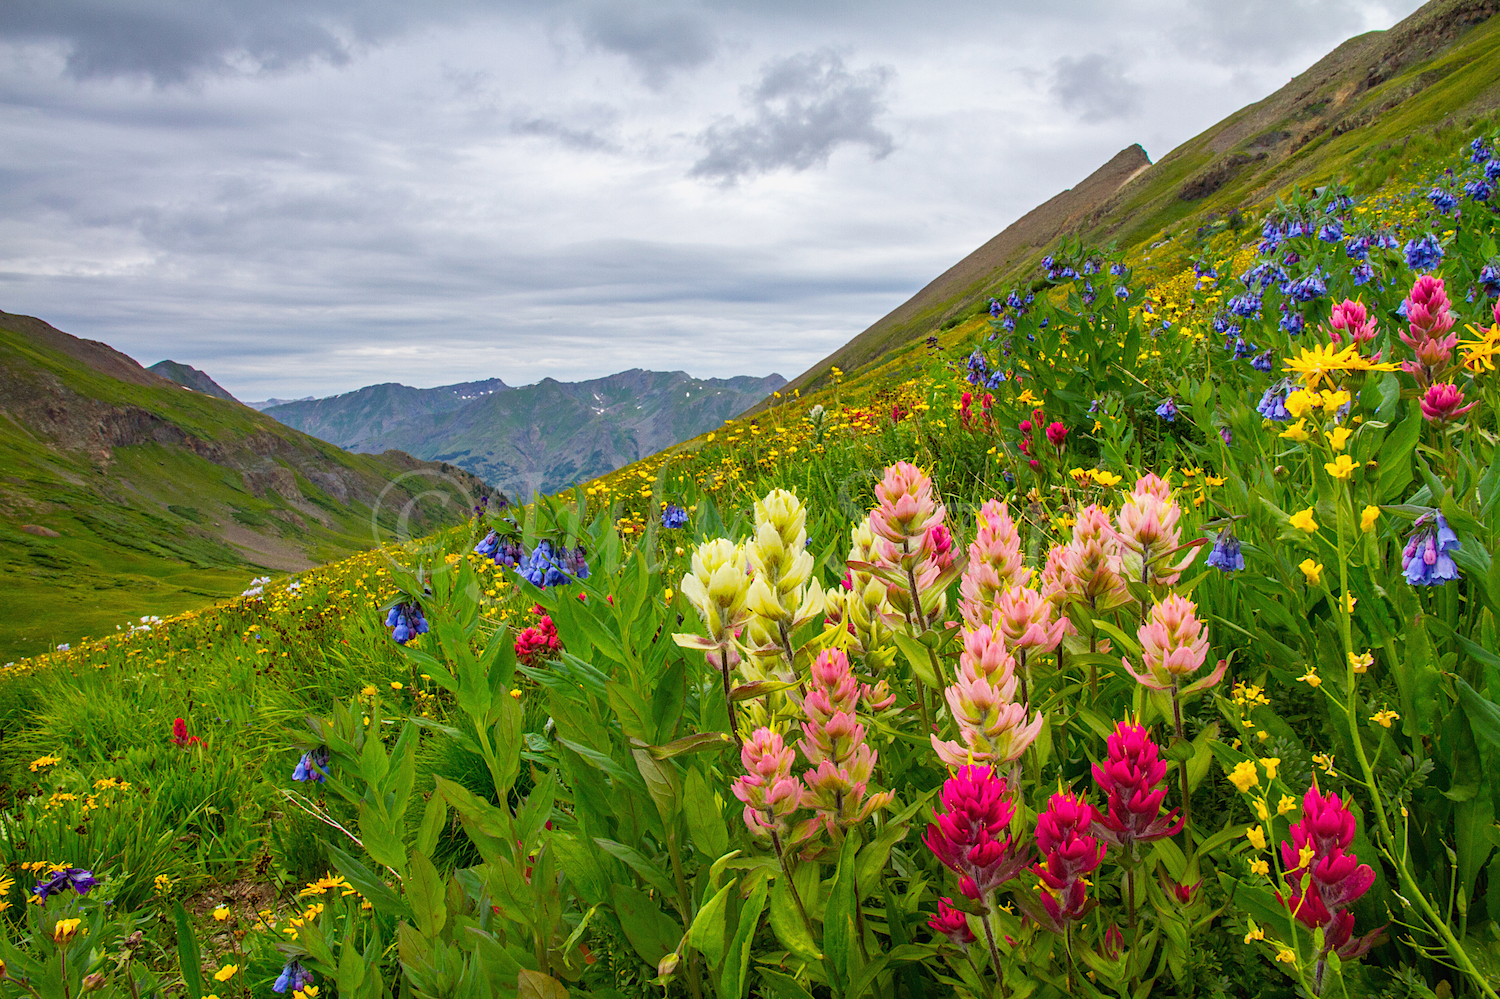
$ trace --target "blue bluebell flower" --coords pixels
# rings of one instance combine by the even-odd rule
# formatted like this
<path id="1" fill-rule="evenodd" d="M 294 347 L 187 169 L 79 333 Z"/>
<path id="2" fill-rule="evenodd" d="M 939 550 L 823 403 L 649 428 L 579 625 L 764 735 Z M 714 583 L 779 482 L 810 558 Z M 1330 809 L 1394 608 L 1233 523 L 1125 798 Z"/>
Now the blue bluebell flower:
<path id="1" fill-rule="evenodd" d="M 1119 277 L 1125 274 L 1127 268 L 1123 262 L 1111 262 L 1109 269 L 1110 276 Z"/>
<path id="2" fill-rule="evenodd" d="M 1441 187 L 1434 187 L 1427 196 L 1437 210 L 1443 214 L 1447 214 L 1456 208 L 1459 201 L 1458 197 L 1451 192 Z"/>
<path id="3" fill-rule="evenodd" d="M 1098 273 L 1100 268 L 1098 264 L 1093 258 L 1086 260 L 1082 268 L 1082 274 L 1086 276 L 1092 275 Z"/>
<path id="4" fill-rule="evenodd" d="M 989 377 L 985 383 L 985 388 L 992 390 L 996 389 L 1008 379 L 1005 371 L 996 369 Z"/>
<path id="5" fill-rule="evenodd" d="M 1049 324 L 1049 319 L 1043 317 L 1038 324 L 1038 329 L 1045 329 Z"/>
<path id="6" fill-rule="evenodd" d="M 992 297 L 990 300 L 990 307 L 989 311 L 992 318 L 998 318 L 1002 311 L 1002 305 L 1000 301 Z"/>
<path id="7" fill-rule="evenodd" d="M 679 529 L 685 527 L 688 521 L 687 511 L 682 507 L 669 503 L 662 512 L 661 520 L 664 528 L 671 529 Z"/>
<path id="8" fill-rule="evenodd" d="M 1241 543 L 1227 525 L 1219 534 L 1206 561 L 1208 567 L 1217 568 L 1224 572 L 1239 571 L 1245 569 L 1245 562 L 1241 549 Z"/>
<path id="9" fill-rule="evenodd" d="M 1236 337 L 1233 347 L 1234 351 L 1234 359 L 1239 360 L 1244 358 L 1254 353 L 1259 350 L 1258 345 L 1252 342 L 1246 340 L 1242 337 Z"/>
<path id="10" fill-rule="evenodd" d="M 303 754 L 293 772 L 292 779 L 301 782 L 311 782 L 322 783 L 326 782 L 330 755 L 326 747 L 319 747 L 314 750 Z"/>
<path id="11" fill-rule="evenodd" d="M 1377 248 L 1383 249 L 1396 250 L 1400 249 L 1401 245 L 1393 233 L 1389 231 L 1382 231 L 1375 236 L 1373 245 Z"/>
<path id="12" fill-rule="evenodd" d="M 1077 273 L 1075 269 L 1070 266 L 1062 268 L 1060 273 L 1063 278 L 1072 280 L 1077 277 Z"/>
<path id="13" fill-rule="evenodd" d="M 1216 280 L 1217 276 L 1216 270 L 1206 262 L 1200 261 L 1195 261 L 1193 266 L 1195 277 L 1200 278 L 1208 277 Z"/>
<path id="14" fill-rule="evenodd" d="M 1115 298 L 1122 300 L 1128 298 L 1130 292 L 1127 286 L 1123 284 L 1116 286 L 1114 292 Z"/>
<path id="15" fill-rule="evenodd" d="M 1008 294 L 1006 300 L 1006 305 L 1013 309 L 1018 309 L 1022 307 L 1023 303 L 1019 292 L 1013 289 Z"/>
<path id="16" fill-rule="evenodd" d="M 1283 305 L 1283 313 L 1279 323 L 1280 328 L 1291 336 L 1300 336 L 1305 326 L 1304 316 L 1298 311 L 1288 309 Z"/>
<path id="17" fill-rule="evenodd" d="M 1269 372 L 1272 370 L 1274 349 L 1268 349 L 1257 355 L 1251 359 L 1251 365 L 1255 370 L 1263 372 Z"/>
<path id="18" fill-rule="evenodd" d="M 1324 224 L 1319 228 L 1317 236 L 1320 241 L 1331 243 L 1336 243 L 1341 241 L 1343 237 L 1343 226 L 1340 221 L 1334 220 Z"/>
<path id="19" fill-rule="evenodd" d="M 1354 285 L 1361 286 L 1370 282 L 1374 277 L 1373 266 L 1367 261 L 1362 261 L 1351 269 L 1351 277 Z"/>
<path id="20" fill-rule="evenodd" d="M 1085 282 L 1084 288 L 1081 299 L 1085 306 L 1090 306 L 1095 302 L 1097 295 L 1095 290 L 1091 282 Z"/>
<path id="21" fill-rule="evenodd" d="M 587 580 L 591 574 L 587 562 L 587 552 L 583 544 L 577 544 L 565 557 L 565 570 L 577 580 Z"/>
<path id="22" fill-rule="evenodd" d="M 1487 181 L 1494 183 L 1500 180 L 1500 158 L 1492 158 L 1484 164 L 1484 176 Z"/>
<path id="23" fill-rule="evenodd" d="M 1161 402 L 1155 410 L 1156 415 L 1165 422 L 1174 422 L 1177 416 L 1179 411 L 1174 399 L 1172 397 L 1168 397 Z"/>
<path id="24" fill-rule="evenodd" d="M 1406 242 L 1403 250 L 1408 266 L 1414 270 L 1430 271 L 1440 263 L 1444 256 L 1444 251 L 1436 236 L 1430 233 Z"/>
<path id="25" fill-rule="evenodd" d="M 1349 259 L 1358 260 L 1363 260 L 1367 259 L 1372 239 L 1367 235 L 1362 234 L 1350 238 L 1345 245 L 1345 254 Z"/>
<path id="26" fill-rule="evenodd" d="M 1480 202 L 1488 202 L 1493 192 L 1491 185 L 1485 180 L 1475 180 L 1465 183 L 1464 188 L 1465 195 L 1473 200 Z"/>
<path id="27" fill-rule="evenodd" d="M 967 361 L 968 374 L 966 379 L 970 384 L 979 385 L 987 378 L 989 370 L 987 360 L 981 351 L 973 351 Z"/>
<path id="28" fill-rule="evenodd" d="M 1483 267 L 1478 277 L 1478 282 L 1484 289 L 1487 296 L 1492 297 L 1500 295 L 1500 267 L 1492 260 Z"/>
<path id="29" fill-rule="evenodd" d="M 1418 518 L 1415 524 L 1416 529 L 1409 539 L 1403 551 L 1402 564 L 1407 581 L 1414 586 L 1433 586 L 1460 579 L 1460 575 L 1450 553 L 1460 548 L 1459 536 L 1450 527 L 1440 511 L 1435 510 Z"/>
<path id="30" fill-rule="evenodd" d="M 1001 323 L 1002 327 L 1008 332 L 1013 332 L 1016 327 L 1016 320 L 1014 316 L 1007 315 L 1002 318 Z"/>
<path id="31" fill-rule="evenodd" d="M 498 536 L 496 531 L 490 530 L 484 538 L 474 547 L 473 551 L 485 557 L 492 557 L 500 544 Z"/>
<path id="32" fill-rule="evenodd" d="M 1043 256 L 1041 263 L 1042 267 L 1047 270 L 1053 270 L 1055 267 L 1055 259 L 1051 254 Z"/>
<path id="33" fill-rule="evenodd" d="M 1326 282 L 1320 268 L 1315 268 L 1312 272 L 1289 283 L 1286 292 L 1293 300 L 1300 302 L 1308 302 L 1327 294 Z"/>
<path id="34" fill-rule="evenodd" d="M 414 602 L 405 602 L 392 607 L 388 613 L 385 624 L 392 629 L 392 639 L 399 644 L 404 644 L 419 635 L 427 633 L 429 626 L 424 616 L 420 605 Z"/>
<path id="35" fill-rule="evenodd" d="M 1238 316 L 1249 318 L 1258 315 L 1262 306 L 1262 295 L 1253 292 L 1231 298 L 1227 305 L 1230 312 Z"/>
<path id="36" fill-rule="evenodd" d="M 1282 379 L 1265 390 L 1261 400 L 1256 407 L 1257 412 L 1265 418 L 1279 422 L 1289 422 L 1292 418 L 1290 413 L 1285 406 L 1285 401 L 1293 388 L 1292 383 L 1286 379 Z"/>
<path id="37" fill-rule="evenodd" d="M 1232 443 L 1233 437 L 1231 430 L 1227 427 L 1221 427 L 1219 430 L 1219 434 L 1223 443 L 1227 446 Z"/>
<path id="38" fill-rule="evenodd" d="M 525 556 L 524 548 L 520 542 L 514 539 L 510 539 L 498 544 L 493 554 L 494 564 L 510 568 L 517 568 Z"/>
<path id="39" fill-rule="evenodd" d="M 301 966 L 298 960 L 294 959 L 287 962 L 272 986 L 272 992 L 281 993 L 303 991 L 308 985 L 312 984 L 312 976 L 310 972 Z"/>
<path id="40" fill-rule="evenodd" d="M 1233 321 L 1227 313 L 1221 311 L 1216 314 L 1211 321 L 1215 331 L 1227 338 L 1237 335 L 1241 331 L 1241 326 Z"/>
<path id="41" fill-rule="evenodd" d="M 1023 299 L 1023 305 L 1028 307 L 1034 303 L 1035 299 L 1035 293 L 1030 291 L 1029 290 Z"/>
<path id="42" fill-rule="evenodd" d="M 1482 137 L 1477 137 L 1470 143 L 1470 148 L 1471 152 L 1470 161 L 1475 164 L 1480 164 L 1485 163 L 1490 159 L 1492 154 L 1490 149 Z"/>

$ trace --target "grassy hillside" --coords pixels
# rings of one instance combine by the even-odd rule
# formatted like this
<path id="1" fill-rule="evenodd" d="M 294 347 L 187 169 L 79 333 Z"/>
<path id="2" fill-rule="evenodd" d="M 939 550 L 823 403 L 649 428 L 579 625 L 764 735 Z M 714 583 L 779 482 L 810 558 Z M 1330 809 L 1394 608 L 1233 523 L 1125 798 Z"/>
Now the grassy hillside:
<path id="1" fill-rule="evenodd" d="M 113 630 L 128 618 L 179 611 L 237 593 L 258 573 L 302 570 L 377 544 L 395 531 L 426 530 L 462 519 L 485 486 L 453 466 L 415 461 L 405 454 L 353 455 L 293 430 L 232 401 L 184 389 L 100 344 L 78 340 L 31 318 L 0 314 L 0 584 L 18 612 L 0 620 L 0 657 L 8 659 Z"/>
<path id="2" fill-rule="evenodd" d="M 788 384 L 804 392 L 827 384 L 833 367 L 848 373 L 887 361 L 890 352 L 985 312 L 991 297 L 1014 285 L 1032 281 L 1043 253 L 1069 239 L 1114 245 L 1139 257 L 1144 246 L 1178 238 L 1205 226 L 1221 228 L 1296 188 L 1344 181 L 1363 193 L 1376 189 L 1411 159 L 1429 156 L 1437 150 L 1436 130 L 1466 124 L 1500 106 L 1500 22 L 1496 0 L 1433 0 L 1393 28 L 1354 37 L 1268 97 L 1233 114 L 1149 165 L 1139 146 L 1123 151 L 1083 182 L 1034 210 L 845 345 Z"/>

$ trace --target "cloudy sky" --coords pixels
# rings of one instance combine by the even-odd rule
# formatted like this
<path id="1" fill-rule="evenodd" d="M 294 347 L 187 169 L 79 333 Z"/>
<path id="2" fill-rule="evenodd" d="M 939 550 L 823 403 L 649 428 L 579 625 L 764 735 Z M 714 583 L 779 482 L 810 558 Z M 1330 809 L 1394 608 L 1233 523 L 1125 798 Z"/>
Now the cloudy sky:
<path id="1" fill-rule="evenodd" d="M 203 368 L 242 399 L 332 394 L 383 380 L 426 386 L 497 375 L 510 383 L 595 377 L 630 367 L 685 370 L 699 376 L 801 372 L 1040 201 L 1082 178 L 1124 146 L 1139 141 L 1154 159 L 1241 106 L 1267 95 L 1352 33 L 1387 27 L 1420 5 L 1416 0 L 1055 0 L 821 0 L 637 0 L 4 0 L 0 23 L 0 310 L 37 315 L 76 335 L 103 340 L 148 364 L 167 357 Z"/>

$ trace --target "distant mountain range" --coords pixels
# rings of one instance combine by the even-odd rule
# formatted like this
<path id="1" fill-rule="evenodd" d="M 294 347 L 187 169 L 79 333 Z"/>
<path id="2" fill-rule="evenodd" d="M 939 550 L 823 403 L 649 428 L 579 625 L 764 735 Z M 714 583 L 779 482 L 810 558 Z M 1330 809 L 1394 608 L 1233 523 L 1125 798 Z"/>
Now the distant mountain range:
<path id="1" fill-rule="evenodd" d="M 746 410 L 786 384 L 780 375 L 701 380 L 684 373 L 634 369 L 602 378 L 570 383 L 550 379 L 515 389 L 497 379 L 420 389 L 389 382 L 337 396 L 268 407 L 266 414 L 294 428 L 353 451 L 376 452 L 396 448 L 421 458 L 449 462 L 474 474 L 514 498 L 528 499 L 534 492 L 554 492 L 598 476 L 711 429 Z"/>

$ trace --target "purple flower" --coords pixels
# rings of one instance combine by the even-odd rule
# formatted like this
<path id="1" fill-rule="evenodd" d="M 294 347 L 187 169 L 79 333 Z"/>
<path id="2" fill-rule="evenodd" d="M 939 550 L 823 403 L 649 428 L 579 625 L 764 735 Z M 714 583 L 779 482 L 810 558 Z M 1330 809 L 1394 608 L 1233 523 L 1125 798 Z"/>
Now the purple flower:
<path id="1" fill-rule="evenodd" d="M 1219 434 L 1224 444 L 1228 445 L 1232 443 L 1233 437 L 1232 433 L 1228 427 L 1221 427 L 1219 430 Z"/>
<path id="2" fill-rule="evenodd" d="M 1255 370 L 1268 373 L 1272 370 L 1273 364 L 1272 358 L 1274 353 L 1274 349 L 1266 349 L 1268 350 L 1254 356 L 1251 361 L 1251 365 Z"/>
<path id="3" fill-rule="evenodd" d="M 1260 312 L 1262 303 L 1261 295 L 1253 292 L 1232 298 L 1227 304 L 1229 311 L 1235 315 L 1247 318 L 1254 317 Z"/>
<path id="4" fill-rule="evenodd" d="M 1500 158 L 1492 158 L 1484 164 L 1484 175 L 1486 180 L 1493 183 L 1500 179 Z"/>
<path id="5" fill-rule="evenodd" d="M 1279 324 L 1281 329 L 1291 336 L 1299 336 L 1305 328 L 1305 320 L 1302 314 L 1294 310 L 1286 310 L 1284 305 L 1284 311 Z"/>
<path id="6" fill-rule="evenodd" d="M 1464 191 L 1466 196 L 1476 201 L 1487 202 L 1493 193 L 1490 184 L 1483 180 L 1468 181 L 1464 186 Z"/>
<path id="7" fill-rule="evenodd" d="M 80 895 L 84 895 L 98 883 L 91 871 L 76 867 L 67 867 L 52 872 L 47 879 L 38 883 L 33 889 L 33 895 L 44 901 L 51 895 L 72 889 Z"/>
<path id="8" fill-rule="evenodd" d="M 1371 238 L 1366 235 L 1359 235 L 1349 239 L 1345 246 L 1345 254 L 1349 259 L 1360 260 L 1366 260 L 1371 244 Z"/>
<path id="9" fill-rule="evenodd" d="M 1374 278 L 1373 268 L 1368 261 L 1362 261 L 1351 270 L 1351 276 L 1355 285 L 1360 286 L 1367 284 Z"/>
<path id="10" fill-rule="evenodd" d="M 1484 288 L 1486 295 L 1491 297 L 1500 295 L 1500 268 L 1492 261 L 1483 267 L 1478 277 L 1478 283 Z"/>
<path id="11" fill-rule="evenodd" d="M 1206 561 L 1208 567 L 1217 568 L 1226 573 L 1245 569 L 1245 561 L 1241 551 L 1241 543 L 1227 525 L 1219 534 Z"/>
<path id="12" fill-rule="evenodd" d="M 1473 164 L 1481 164 L 1485 163 L 1491 159 L 1491 151 L 1482 137 L 1476 137 L 1470 144 L 1471 155 L 1470 159 Z"/>
<path id="13" fill-rule="evenodd" d="M 500 543 L 496 531 L 490 530 L 485 537 L 472 549 L 476 553 L 486 557 L 490 557 L 494 555 Z"/>
<path id="14" fill-rule="evenodd" d="M 1283 379 L 1267 389 L 1256 409 L 1265 418 L 1280 422 L 1289 422 L 1292 418 L 1290 413 L 1285 406 L 1285 401 L 1292 388 L 1291 383 L 1287 380 Z"/>
<path id="15" fill-rule="evenodd" d="M 298 960 L 294 959 L 286 963 L 272 987 L 272 991 L 278 993 L 295 992 L 304 990 L 306 986 L 312 983 L 312 976 L 310 972 L 302 967 Z"/>
<path id="16" fill-rule="evenodd" d="M 1458 197 L 1451 192 L 1441 187 L 1434 187 L 1427 197 L 1441 214 L 1447 214 L 1455 209 L 1458 204 Z"/>
<path id="17" fill-rule="evenodd" d="M 687 526 L 688 516 L 686 510 L 674 504 L 669 503 L 663 511 L 661 519 L 664 528 L 671 529 L 679 529 Z"/>
<path id="18" fill-rule="evenodd" d="M 1417 529 L 1410 537 L 1402 555 L 1402 565 L 1407 581 L 1414 586 L 1433 586 L 1460 579 L 1457 567 L 1449 553 L 1459 549 L 1460 543 L 1457 535 L 1448 524 L 1441 512 L 1435 510 L 1418 518 L 1415 525 Z"/>
<path id="19" fill-rule="evenodd" d="M 1128 287 L 1123 284 L 1116 286 L 1114 291 L 1115 297 L 1122 300 L 1128 297 L 1130 293 Z"/>
<path id="20" fill-rule="evenodd" d="M 1155 411 L 1159 418 L 1166 422 L 1174 422 L 1177 416 L 1179 411 L 1174 399 L 1169 397 L 1161 402 Z"/>
<path id="21" fill-rule="evenodd" d="M 1319 240 L 1330 243 L 1336 243 L 1342 240 L 1343 236 L 1343 227 L 1341 222 L 1335 220 L 1324 224 L 1319 229 L 1317 235 Z"/>
<path id="22" fill-rule="evenodd" d="M 1109 272 L 1111 276 L 1119 277 L 1126 273 L 1126 266 L 1121 262 L 1112 262 L 1109 268 Z"/>
<path id="23" fill-rule="evenodd" d="M 403 644 L 428 631 L 430 626 L 423 615 L 420 605 L 413 601 L 398 604 L 390 609 L 385 621 L 386 627 L 392 628 L 391 638 L 399 644 Z"/>
<path id="24" fill-rule="evenodd" d="M 1287 294 L 1296 301 L 1305 302 L 1327 295 L 1326 283 L 1320 269 L 1315 268 L 1312 272 L 1290 283 L 1287 289 Z"/>
<path id="25" fill-rule="evenodd" d="M 326 782 L 330 757 L 328 749 L 321 746 L 314 750 L 303 754 L 293 772 L 292 779 L 301 782 L 313 782 L 322 783 Z"/>
<path id="26" fill-rule="evenodd" d="M 1234 359 L 1239 360 L 1251 355 L 1259 350 L 1258 345 L 1252 342 L 1247 341 L 1242 337 L 1237 337 L 1234 342 Z"/>
<path id="27" fill-rule="evenodd" d="M 1419 271 L 1433 271 L 1444 257 L 1444 251 L 1435 235 L 1429 233 L 1408 241 L 1403 248 L 1407 263 L 1411 269 Z"/>

